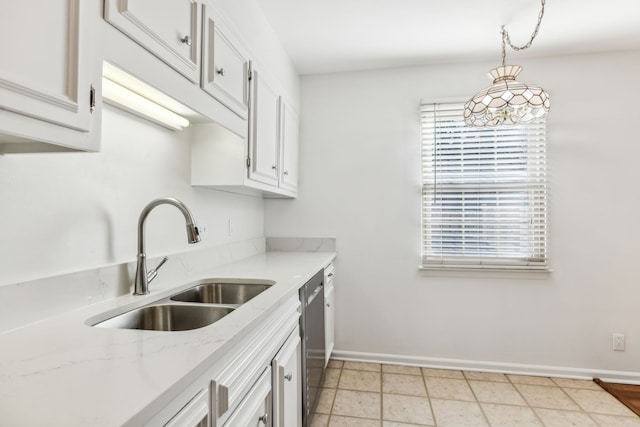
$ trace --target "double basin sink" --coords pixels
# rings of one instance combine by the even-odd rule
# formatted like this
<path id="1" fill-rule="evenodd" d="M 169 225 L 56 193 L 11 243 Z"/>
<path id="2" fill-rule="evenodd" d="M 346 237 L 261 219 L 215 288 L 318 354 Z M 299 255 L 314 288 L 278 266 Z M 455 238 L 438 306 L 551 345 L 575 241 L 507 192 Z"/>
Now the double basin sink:
<path id="1" fill-rule="evenodd" d="M 240 306 L 266 290 L 276 282 L 265 280 L 216 280 L 210 279 L 197 282 L 187 289 L 166 298 L 107 319 L 93 325 L 94 327 L 124 329 L 133 329 L 159 331 L 182 331 L 196 329 L 209 325 L 219 320 Z"/>

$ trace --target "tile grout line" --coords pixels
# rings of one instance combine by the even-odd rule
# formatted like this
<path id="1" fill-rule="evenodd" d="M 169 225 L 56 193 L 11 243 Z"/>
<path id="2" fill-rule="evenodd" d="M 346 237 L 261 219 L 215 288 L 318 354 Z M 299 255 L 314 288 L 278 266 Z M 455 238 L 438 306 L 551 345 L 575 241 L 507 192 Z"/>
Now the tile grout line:
<path id="1" fill-rule="evenodd" d="M 539 421 L 542 426 L 545 426 L 545 424 L 529 401 L 520 390 L 508 375 L 504 374 L 507 379 L 507 380 L 520 396 L 527 405 L 527 408 L 533 413 L 535 418 Z"/>
<path id="2" fill-rule="evenodd" d="M 570 394 L 566 392 L 565 388 L 556 382 L 552 380 L 569 399 L 571 401 L 576 404 L 577 407 L 580 408 L 580 412 L 584 413 L 589 419 L 593 421 L 596 426 L 600 426 L 601 424 L 592 416 L 590 412 L 586 411 L 576 400 L 572 398 Z"/>
<path id="3" fill-rule="evenodd" d="M 431 398 L 427 384 L 426 375 L 425 377 L 424 372 L 421 367 L 420 369 L 419 367 L 420 371 L 427 396 L 427 400 L 429 405 L 433 421 L 433 425 L 437 427 L 437 421 Z"/>
<path id="4" fill-rule="evenodd" d="M 344 362 L 343 361 L 340 367 L 338 376 L 336 384 L 336 391 L 333 397 L 330 407 L 329 411 L 329 415 L 327 423 L 327 427 L 329 427 L 331 423 L 331 420 L 333 416 L 333 412 L 334 406 L 336 401 L 340 383 L 340 379 L 341 379 L 344 366 Z"/>
<path id="5" fill-rule="evenodd" d="M 382 364 L 380 364 L 380 421 L 379 423 L 380 427 L 382 427 L 384 422 L 384 399 L 383 378 L 383 373 Z"/>
<path id="6" fill-rule="evenodd" d="M 469 379 L 465 373 L 465 371 L 461 371 L 466 382 L 473 395 L 476 402 L 486 422 L 489 427 L 491 426 L 491 423 L 486 414 L 483 407 L 471 385 L 469 381 Z"/>

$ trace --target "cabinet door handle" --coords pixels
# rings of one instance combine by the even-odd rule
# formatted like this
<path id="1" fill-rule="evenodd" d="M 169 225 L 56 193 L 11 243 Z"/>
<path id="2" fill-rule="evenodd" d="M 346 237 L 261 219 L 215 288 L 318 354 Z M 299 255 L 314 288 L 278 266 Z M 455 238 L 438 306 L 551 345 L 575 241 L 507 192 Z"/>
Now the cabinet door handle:
<path id="1" fill-rule="evenodd" d="M 292 381 L 292 373 L 289 373 L 285 375 L 284 378 L 288 381 Z"/>
<path id="2" fill-rule="evenodd" d="M 328 303 L 325 305 L 329 308 L 332 306 L 330 305 L 332 304 Z"/>
<path id="3" fill-rule="evenodd" d="M 96 107 L 96 93 L 95 89 L 93 85 L 91 85 L 90 88 L 90 102 L 89 100 L 90 113 L 92 113 L 95 111 Z"/>
<path id="4" fill-rule="evenodd" d="M 328 277 L 333 277 L 334 273 L 330 273 L 329 272 Z"/>
<path id="5" fill-rule="evenodd" d="M 277 166 L 276 165 L 272 165 L 272 170 L 277 171 Z"/>
<path id="6" fill-rule="evenodd" d="M 220 68 L 216 70 L 216 73 L 220 75 L 221 76 L 225 76 L 225 70 L 224 68 Z"/>
<path id="7" fill-rule="evenodd" d="M 181 39 L 180 40 L 182 43 L 188 45 L 186 46 L 191 46 L 192 42 L 190 37 L 188 34 Z"/>
<path id="8" fill-rule="evenodd" d="M 265 413 L 265 414 L 259 417 L 259 421 L 265 424 L 265 426 L 268 422 L 268 413 Z"/>
<path id="9" fill-rule="evenodd" d="M 289 172 L 288 171 L 284 171 L 284 175 L 289 175 Z"/>

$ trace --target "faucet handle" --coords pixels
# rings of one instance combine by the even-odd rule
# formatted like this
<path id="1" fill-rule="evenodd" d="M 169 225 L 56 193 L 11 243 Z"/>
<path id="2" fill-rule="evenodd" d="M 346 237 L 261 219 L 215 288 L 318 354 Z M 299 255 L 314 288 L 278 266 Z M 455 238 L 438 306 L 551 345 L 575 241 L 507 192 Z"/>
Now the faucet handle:
<path id="1" fill-rule="evenodd" d="M 148 283 L 152 281 L 157 276 L 158 272 L 159 269 L 165 264 L 168 259 L 168 257 L 164 257 L 159 263 L 156 267 L 147 273 L 147 281 Z"/>

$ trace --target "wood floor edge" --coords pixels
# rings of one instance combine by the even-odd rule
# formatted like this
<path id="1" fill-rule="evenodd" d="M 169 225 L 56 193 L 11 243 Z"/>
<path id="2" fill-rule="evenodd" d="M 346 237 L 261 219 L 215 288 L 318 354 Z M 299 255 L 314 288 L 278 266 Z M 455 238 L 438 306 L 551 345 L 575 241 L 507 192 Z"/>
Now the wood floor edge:
<path id="1" fill-rule="evenodd" d="M 621 390 L 618 390 L 618 386 L 631 387 L 628 385 L 624 384 L 608 383 L 603 381 L 598 378 L 594 378 L 593 381 L 623 404 L 637 415 L 640 416 L 640 405 L 631 401 L 621 394 Z M 633 393 L 639 395 L 638 400 L 640 400 L 640 386 L 634 386 L 638 388 L 638 391 Z"/>

